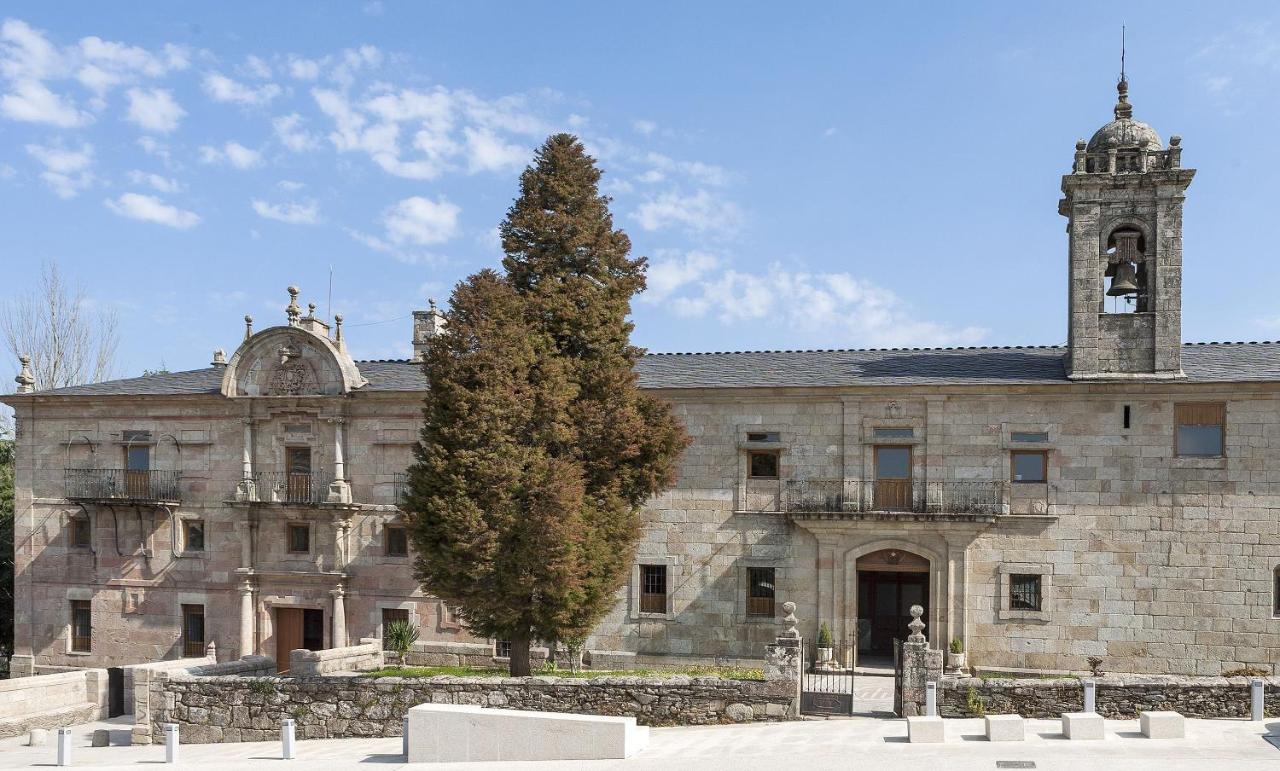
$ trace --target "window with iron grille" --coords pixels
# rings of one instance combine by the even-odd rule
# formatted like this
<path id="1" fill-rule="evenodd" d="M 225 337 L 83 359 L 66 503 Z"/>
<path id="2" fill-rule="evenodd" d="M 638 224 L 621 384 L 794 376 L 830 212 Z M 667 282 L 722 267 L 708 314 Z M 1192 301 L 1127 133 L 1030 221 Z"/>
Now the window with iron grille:
<path id="1" fill-rule="evenodd" d="M 777 479 L 779 475 L 780 457 L 778 453 L 773 451 L 755 451 L 748 453 L 749 466 L 748 477 L 755 479 Z"/>
<path id="2" fill-rule="evenodd" d="M 388 625 L 397 621 L 410 622 L 409 609 L 403 609 L 383 608 L 381 612 L 382 620 L 382 627 L 383 649 L 390 650 L 389 644 L 386 633 Z"/>
<path id="3" fill-rule="evenodd" d="M 183 605 L 182 606 L 182 631 L 183 653 L 184 657 L 204 657 L 206 649 L 204 605 Z"/>
<path id="4" fill-rule="evenodd" d="M 91 546 L 91 524 L 89 518 L 83 515 L 70 517 L 70 545 L 74 547 L 84 547 L 86 548 Z"/>
<path id="5" fill-rule="evenodd" d="M 385 549 L 386 556 L 397 557 L 406 557 L 408 554 L 408 545 L 406 528 L 399 526 L 389 526 L 384 527 Z"/>
<path id="6" fill-rule="evenodd" d="M 87 653 L 91 652 L 92 630 L 92 620 L 91 605 L 90 601 L 74 600 L 70 602 L 71 608 L 71 651 Z"/>
<path id="7" fill-rule="evenodd" d="M 775 595 L 775 567 L 750 567 L 748 571 L 748 578 L 747 615 L 771 617 L 775 615 L 774 599 Z"/>
<path id="8" fill-rule="evenodd" d="M 290 524 L 288 527 L 288 550 L 292 553 L 310 553 L 310 530 L 308 525 L 302 524 Z"/>
<path id="9" fill-rule="evenodd" d="M 1042 603 L 1042 591 L 1041 576 L 1033 574 L 1011 574 L 1010 579 L 1010 610 L 1040 611 Z"/>
<path id="10" fill-rule="evenodd" d="M 640 609 L 641 613 L 666 613 L 667 607 L 667 565 L 641 565 L 641 576 Z"/>
<path id="11" fill-rule="evenodd" d="M 1224 455 L 1225 411 L 1225 403 L 1189 403 L 1175 405 L 1175 421 L 1176 425 L 1175 444 L 1176 455 L 1184 457 L 1220 457 Z"/>
<path id="12" fill-rule="evenodd" d="M 205 550 L 205 543 L 204 522 L 199 520 L 183 520 L 183 550 L 197 552 Z"/>
<path id="13" fill-rule="evenodd" d="M 495 643 L 495 657 L 500 658 L 510 658 L 511 654 L 511 645 L 510 641 L 504 640 L 497 640 Z"/>

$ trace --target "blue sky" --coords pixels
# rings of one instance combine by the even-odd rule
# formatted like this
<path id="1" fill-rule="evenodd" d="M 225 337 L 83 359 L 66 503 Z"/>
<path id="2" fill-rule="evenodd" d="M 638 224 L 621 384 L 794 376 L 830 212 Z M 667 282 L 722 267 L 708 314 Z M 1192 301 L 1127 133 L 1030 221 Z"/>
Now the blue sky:
<path id="1" fill-rule="evenodd" d="M 636 341 L 654 351 L 1059 343 L 1065 339 L 1065 222 L 1056 212 L 1061 174 L 1069 169 L 1074 144 L 1111 118 L 1121 22 L 1129 24 L 1129 75 L 1136 118 L 1184 139 L 1184 165 L 1199 168 L 1186 207 L 1184 337 L 1188 341 L 1280 338 L 1273 223 L 1280 192 L 1280 10 L 1272 3 L 1127 3 L 1128 18 L 1114 17 L 1111 3 L 866 4 L 664 3 L 398 3 L 5 3 L 0 32 L 0 300 L 35 284 L 41 260 L 54 260 L 84 285 L 92 302 L 116 306 L 122 320 L 120 375 L 204 366 L 215 348 L 235 349 L 248 312 L 260 328 L 283 322 L 287 284 L 302 286 L 302 299 L 346 317 L 348 344 L 360 358 L 402 357 L 409 353 L 409 312 L 500 257 L 495 234 L 533 148 L 554 130 L 578 133 L 601 162 L 617 223 L 652 262 L 650 291 L 635 303 Z"/>

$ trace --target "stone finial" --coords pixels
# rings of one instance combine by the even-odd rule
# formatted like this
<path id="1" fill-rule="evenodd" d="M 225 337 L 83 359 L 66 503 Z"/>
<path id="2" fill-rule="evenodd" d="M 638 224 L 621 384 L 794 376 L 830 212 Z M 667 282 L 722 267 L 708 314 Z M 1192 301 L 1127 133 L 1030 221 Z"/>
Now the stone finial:
<path id="1" fill-rule="evenodd" d="M 298 326 L 301 314 L 301 310 L 297 302 L 297 298 L 300 291 L 297 286 L 291 285 L 286 288 L 290 296 L 290 301 L 286 309 L 287 322 L 289 326 Z"/>
<path id="2" fill-rule="evenodd" d="M 248 340 L 252 336 L 253 332 L 253 317 L 250 315 L 245 315 L 244 319 L 246 327 L 245 335 L 245 339 Z"/>
<path id="3" fill-rule="evenodd" d="M 31 362 L 31 357 L 26 354 L 20 354 L 19 359 L 21 365 L 19 374 L 14 378 L 17 385 L 16 393 L 31 393 L 35 391 L 35 379 L 30 368 Z"/>
<path id="4" fill-rule="evenodd" d="M 794 602 L 788 601 L 783 603 L 782 607 L 784 614 L 783 623 L 786 627 L 779 639 L 797 640 L 801 637 L 797 628 L 798 620 L 795 615 L 796 605 Z"/>
<path id="5" fill-rule="evenodd" d="M 1132 106 L 1128 100 L 1128 85 L 1127 80 L 1123 75 L 1117 85 L 1118 99 L 1114 109 L 1114 115 L 1117 120 L 1132 118 Z"/>
<path id="6" fill-rule="evenodd" d="M 342 314 L 335 314 L 334 319 L 336 330 L 335 334 L 336 336 L 336 341 L 340 343 L 342 340 L 342 326 L 344 318 Z"/>
<path id="7" fill-rule="evenodd" d="M 1172 148 L 1180 146 L 1182 139 L 1180 135 L 1172 135 L 1169 139 L 1169 146 Z"/>
<path id="8" fill-rule="evenodd" d="M 907 625 L 911 632 L 908 638 L 908 643 L 922 644 L 926 644 L 926 639 L 923 634 L 926 624 L 920 619 L 924 611 L 923 606 L 917 605 L 912 605 L 909 610 L 913 620 Z"/>
<path id="9" fill-rule="evenodd" d="M 316 303 L 312 302 L 308 304 L 308 318 L 315 318 Z"/>
<path id="10" fill-rule="evenodd" d="M 216 662 L 217 651 L 215 643 L 213 640 L 210 640 L 205 650 L 206 656 L 213 658 Z"/>
<path id="11" fill-rule="evenodd" d="M 429 298 L 428 302 L 429 308 L 425 311 L 413 311 L 413 360 L 418 362 L 422 360 L 430 344 L 431 339 L 443 333 L 446 325 L 444 314 L 439 311 L 433 298 Z"/>
<path id="12" fill-rule="evenodd" d="M 226 365 L 227 361 L 224 349 L 219 348 L 214 350 L 213 355 L 212 365 L 217 366 L 222 365 Z"/>

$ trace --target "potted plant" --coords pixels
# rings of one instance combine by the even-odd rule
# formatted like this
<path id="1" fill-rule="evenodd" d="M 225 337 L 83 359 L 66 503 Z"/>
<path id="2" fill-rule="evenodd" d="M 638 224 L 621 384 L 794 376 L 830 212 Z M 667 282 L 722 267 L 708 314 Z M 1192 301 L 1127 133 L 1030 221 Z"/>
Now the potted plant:
<path id="1" fill-rule="evenodd" d="M 819 664 L 826 665 L 831 661 L 833 654 L 833 644 L 830 629 L 827 623 L 823 622 L 820 627 L 817 642 L 817 659 Z"/>
<path id="2" fill-rule="evenodd" d="M 966 655 L 964 651 L 963 643 L 960 638 L 955 638 L 950 642 L 949 650 L 946 656 L 948 668 L 954 671 L 960 671 L 964 669 L 966 665 Z"/>

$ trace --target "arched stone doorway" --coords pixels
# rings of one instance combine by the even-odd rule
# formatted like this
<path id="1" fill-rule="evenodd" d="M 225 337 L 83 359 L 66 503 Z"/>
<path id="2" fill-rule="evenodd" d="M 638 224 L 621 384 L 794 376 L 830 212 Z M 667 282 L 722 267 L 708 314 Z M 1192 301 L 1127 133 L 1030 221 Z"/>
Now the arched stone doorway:
<path id="1" fill-rule="evenodd" d="M 930 564 L 928 559 L 903 549 L 885 548 L 859 556 L 856 561 L 857 646 L 859 659 L 892 657 L 894 639 L 905 640 L 909 632 L 907 625 L 911 619 L 909 610 L 912 605 L 921 605 L 925 610 L 925 618 L 929 618 L 930 584 Z"/>

